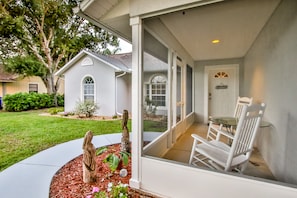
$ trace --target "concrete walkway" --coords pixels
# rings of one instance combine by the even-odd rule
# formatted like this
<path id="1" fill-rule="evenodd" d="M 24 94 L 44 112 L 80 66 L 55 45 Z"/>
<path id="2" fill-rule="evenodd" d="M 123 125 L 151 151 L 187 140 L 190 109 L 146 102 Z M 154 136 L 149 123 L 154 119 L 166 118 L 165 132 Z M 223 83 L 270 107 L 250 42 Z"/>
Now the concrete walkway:
<path id="1" fill-rule="evenodd" d="M 38 153 L 0 172 L 0 198 L 17 198 L 21 197 L 28 198 L 48 198 L 52 178 L 59 169 L 68 162 L 82 154 L 82 150 L 83 138 L 60 144 Z M 111 134 L 96 136 L 93 138 L 92 142 L 96 148 L 103 146 L 119 143 L 122 136 L 120 132 L 116 134 Z M 160 133 L 152 132 L 144 133 L 144 141 L 151 141 L 160 135 Z"/>

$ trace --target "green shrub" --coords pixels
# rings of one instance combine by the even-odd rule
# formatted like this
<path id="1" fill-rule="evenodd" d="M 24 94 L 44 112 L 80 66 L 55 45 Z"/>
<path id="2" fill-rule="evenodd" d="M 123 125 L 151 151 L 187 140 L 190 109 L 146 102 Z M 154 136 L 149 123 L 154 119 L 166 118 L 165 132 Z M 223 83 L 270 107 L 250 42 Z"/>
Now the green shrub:
<path id="1" fill-rule="evenodd" d="M 43 94 L 35 93 L 34 92 L 32 93 L 27 94 L 27 100 L 29 104 L 30 104 L 29 109 L 39 109 L 51 107 L 53 106 L 53 101 L 49 94 L 41 93 Z"/>
<path id="2" fill-rule="evenodd" d="M 12 94 L 8 94 L 3 97 L 3 105 L 5 110 L 8 111 L 12 111 L 16 112 L 29 110 L 46 108 L 53 107 L 54 103 L 53 96 L 50 95 L 45 93 L 41 93 L 41 94 L 33 92 L 31 93 L 25 93 L 19 92 L 21 93 Z M 64 97 L 60 95 L 58 97 L 58 105 L 60 102 L 60 104 L 64 103 Z"/>
<path id="3" fill-rule="evenodd" d="M 87 101 L 89 100 L 82 102 L 81 101 L 77 102 L 75 109 L 75 114 L 79 115 L 79 116 L 83 114 L 84 115 L 87 117 L 92 117 L 96 110 L 100 108 L 99 107 L 95 102 L 91 101 Z"/>
<path id="4" fill-rule="evenodd" d="M 52 114 L 50 115 L 55 115 L 59 113 L 60 112 L 64 112 L 64 108 L 62 107 L 54 107 L 56 108 L 52 108 L 48 109 L 48 113 Z"/>
<path id="5" fill-rule="evenodd" d="M 29 105 L 27 101 L 26 93 L 18 93 L 16 94 L 11 95 L 9 94 L 5 95 L 3 98 L 4 109 L 8 111 L 17 111 L 17 112 L 29 109 Z"/>
<path id="6" fill-rule="evenodd" d="M 58 94 L 57 95 L 57 102 L 58 106 L 61 106 L 59 107 L 64 106 L 64 95 Z M 53 103 L 54 101 L 54 94 L 49 95 L 51 96 Z M 53 105 L 54 107 L 54 104 Z"/>

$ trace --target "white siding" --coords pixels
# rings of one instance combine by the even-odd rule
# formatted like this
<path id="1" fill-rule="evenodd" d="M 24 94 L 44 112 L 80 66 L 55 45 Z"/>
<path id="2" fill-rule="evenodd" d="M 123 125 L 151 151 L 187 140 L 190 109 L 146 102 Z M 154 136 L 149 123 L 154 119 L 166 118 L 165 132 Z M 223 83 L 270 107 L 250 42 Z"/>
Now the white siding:
<path id="1" fill-rule="evenodd" d="M 264 119 L 272 123 L 272 127 L 266 128 L 261 130 L 259 135 L 258 147 L 274 175 L 281 181 L 297 184 L 297 160 L 296 156 L 297 148 L 296 142 L 297 138 L 296 127 L 297 129 L 297 106 L 295 105 L 297 100 L 296 84 L 297 64 L 297 58 L 296 54 L 297 48 L 297 41 L 296 37 L 297 33 L 297 1 L 286 0 L 281 2 L 280 6 L 273 15 L 244 59 L 244 92 L 249 95 L 253 96 L 255 101 L 262 101 L 267 103 L 267 107 Z"/>
<path id="2" fill-rule="evenodd" d="M 123 76 L 118 78 L 117 81 L 117 101 L 116 108 L 117 113 L 118 113 L 122 114 L 124 109 L 128 110 L 129 113 L 131 113 L 131 74 L 127 74 L 127 73 Z"/>
<path id="3" fill-rule="evenodd" d="M 114 69 L 107 65 L 97 60 L 92 58 L 95 65 L 89 65 L 81 66 L 82 58 L 74 65 L 70 69 L 65 72 L 65 111 L 69 112 L 73 111 L 77 102 L 83 100 L 82 80 L 87 76 L 91 76 L 95 82 L 95 102 L 100 106 L 99 110 L 95 113 L 98 115 L 107 116 L 111 116 L 115 115 L 115 74 Z"/>

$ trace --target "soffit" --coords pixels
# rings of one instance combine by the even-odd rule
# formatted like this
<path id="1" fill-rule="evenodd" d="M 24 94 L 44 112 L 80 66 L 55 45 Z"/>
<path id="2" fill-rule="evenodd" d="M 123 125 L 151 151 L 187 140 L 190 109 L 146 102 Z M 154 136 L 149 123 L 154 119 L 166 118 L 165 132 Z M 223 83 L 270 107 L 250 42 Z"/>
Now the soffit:
<path id="1" fill-rule="evenodd" d="M 129 0 L 85 0 L 75 9 L 75 13 L 87 19 L 97 25 L 112 32 L 118 36 L 130 42 L 132 33 L 131 28 L 129 22 L 130 19 L 129 14 Z"/>
<path id="2" fill-rule="evenodd" d="M 232 0 L 205 6 L 199 7 L 163 15 L 159 17 L 163 23 L 192 57 L 195 60 L 203 60 L 222 59 L 244 57 L 247 52 L 279 3 L 279 0 L 235 0 L 237 1 Z M 212 44 L 211 41 L 218 38 L 221 42 L 218 44 Z"/>
<path id="3" fill-rule="evenodd" d="M 120 0 L 84 0 L 79 6 L 82 11 L 87 13 L 97 19 L 99 19 L 103 17 L 106 14 L 114 7 L 118 4 Z"/>

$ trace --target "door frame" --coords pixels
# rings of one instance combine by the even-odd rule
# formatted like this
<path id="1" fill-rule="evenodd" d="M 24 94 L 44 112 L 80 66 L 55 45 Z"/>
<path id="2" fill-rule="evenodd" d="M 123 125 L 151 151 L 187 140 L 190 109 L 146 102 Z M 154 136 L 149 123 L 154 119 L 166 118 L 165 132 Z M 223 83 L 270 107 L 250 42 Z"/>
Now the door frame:
<path id="1" fill-rule="evenodd" d="M 205 124 L 208 123 L 209 114 L 208 109 L 208 86 L 209 88 L 208 81 L 209 71 L 215 69 L 235 69 L 235 97 L 238 97 L 239 95 L 239 64 L 225 64 L 221 65 L 206 65 L 204 68 L 204 122 Z"/>

